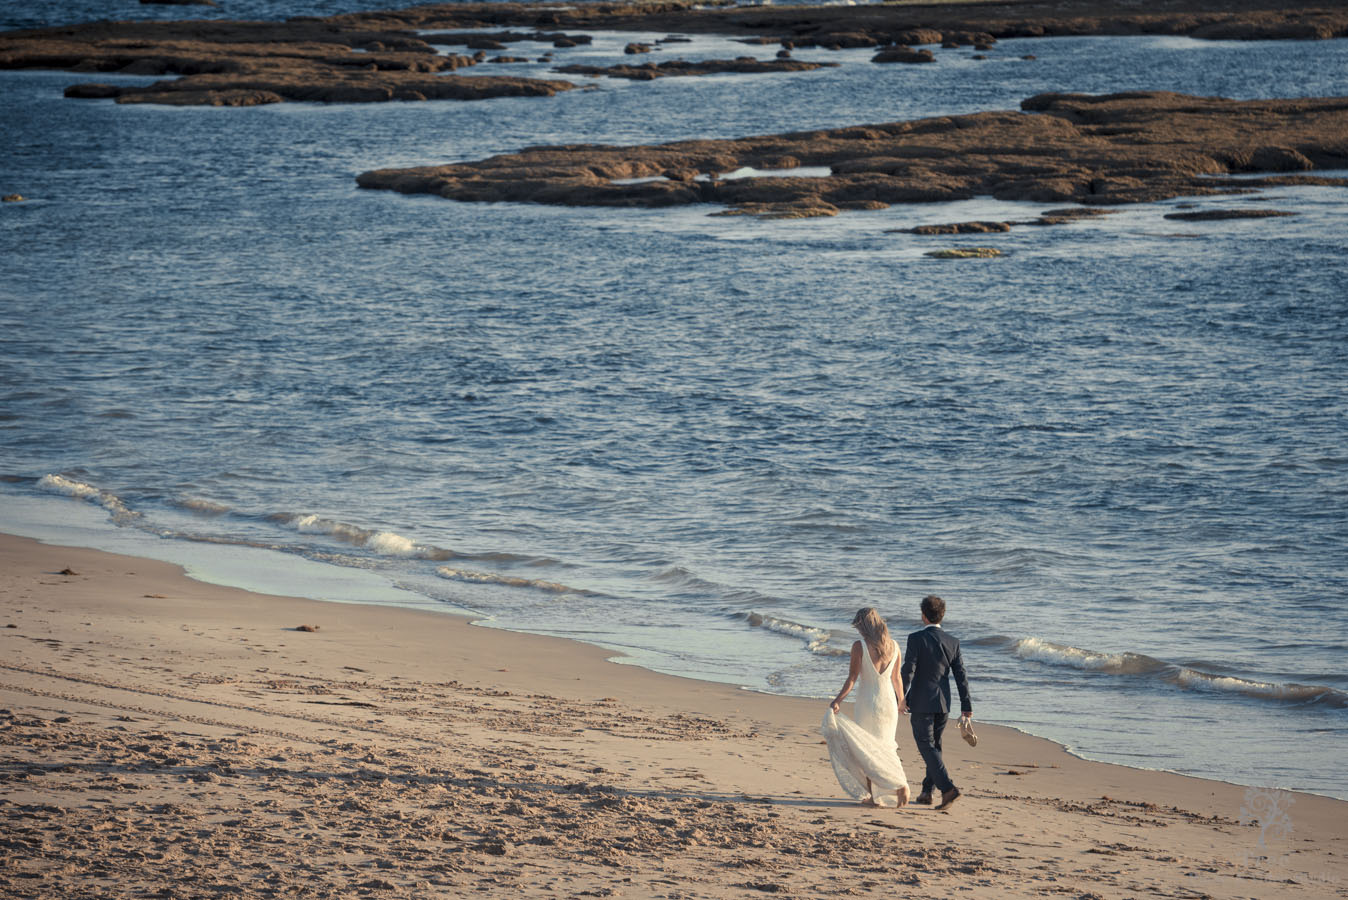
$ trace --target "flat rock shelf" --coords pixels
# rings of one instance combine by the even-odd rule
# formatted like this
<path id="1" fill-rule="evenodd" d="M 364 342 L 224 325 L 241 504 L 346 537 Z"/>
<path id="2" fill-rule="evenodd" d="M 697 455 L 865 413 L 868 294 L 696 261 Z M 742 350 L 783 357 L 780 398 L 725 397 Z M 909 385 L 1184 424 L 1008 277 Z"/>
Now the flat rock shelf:
<path id="1" fill-rule="evenodd" d="M 697 140 L 645 146 L 566 145 L 536 147 L 475 162 L 365 172 L 356 179 L 362 188 L 433 194 L 460 201 L 507 201 L 565 205 L 653 207 L 711 202 L 774 218 L 831 215 L 845 209 L 878 209 L 894 203 L 943 202 L 988 195 L 1003 200 L 1104 205 L 1156 201 L 1182 196 L 1228 194 L 1288 183 L 1348 185 L 1348 179 L 1307 174 L 1316 169 L 1348 169 L 1348 98 L 1239 101 L 1162 92 L 1137 92 L 1103 95 L 1041 94 L 1023 101 L 1020 109 L 729 140 Z M 772 177 L 724 179 L 715 176 L 746 166 L 770 170 L 828 166 L 829 177 Z M 1271 173 L 1269 178 L 1229 177 L 1239 173 Z"/>

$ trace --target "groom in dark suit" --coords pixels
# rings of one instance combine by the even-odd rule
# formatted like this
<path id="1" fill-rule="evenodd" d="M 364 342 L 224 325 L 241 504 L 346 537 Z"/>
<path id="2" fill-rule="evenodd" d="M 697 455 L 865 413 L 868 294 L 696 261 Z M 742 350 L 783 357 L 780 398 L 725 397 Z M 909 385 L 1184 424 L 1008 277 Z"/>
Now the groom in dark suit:
<path id="1" fill-rule="evenodd" d="M 953 672 L 961 703 L 962 717 L 971 719 L 972 710 L 966 674 L 963 664 L 958 639 L 944 632 L 940 624 L 945 615 L 945 602 L 932 594 L 921 601 L 923 629 L 909 635 L 901 669 L 902 680 L 906 693 L 899 705 L 899 712 L 909 711 L 914 739 L 926 766 L 921 792 L 913 802 L 928 805 L 933 803 L 932 788 L 941 790 L 941 801 L 936 809 L 946 809 L 961 795 L 951 779 L 942 758 L 942 734 L 947 722 L 951 698 L 948 676 Z"/>

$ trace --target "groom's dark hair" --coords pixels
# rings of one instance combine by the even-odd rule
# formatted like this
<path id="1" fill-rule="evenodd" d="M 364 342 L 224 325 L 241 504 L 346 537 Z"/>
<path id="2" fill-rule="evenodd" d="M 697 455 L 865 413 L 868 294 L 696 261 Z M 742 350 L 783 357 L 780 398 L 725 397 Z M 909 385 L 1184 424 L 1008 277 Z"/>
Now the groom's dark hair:
<path id="1" fill-rule="evenodd" d="M 933 595 L 928 595 L 921 600 L 921 611 L 929 623 L 938 624 L 942 621 L 945 613 L 945 602 L 939 596 Z"/>

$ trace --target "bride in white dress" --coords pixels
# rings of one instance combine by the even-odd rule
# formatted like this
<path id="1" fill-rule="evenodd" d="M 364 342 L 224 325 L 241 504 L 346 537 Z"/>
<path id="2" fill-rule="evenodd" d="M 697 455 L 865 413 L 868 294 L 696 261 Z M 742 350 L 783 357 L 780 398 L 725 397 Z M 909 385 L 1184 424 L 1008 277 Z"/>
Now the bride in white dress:
<path id="1" fill-rule="evenodd" d="M 899 699 L 904 695 L 899 647 L 889 634 L 887 626 L 874 607 L 859 610 L 852 623 L 864 639 L 853 643 L 848 678 L 824 717 L 822 731 L 829 749 L 832 764 L 841 786 L 846 793 L 868 805 L 889 806 L 891 796 L 900 808 L 910 799 L 907 779 L 897 751 L 896 732 L 899 719 Z M 858 688 L 853 719 L 839 712 L 841 703 L 854 686 Z"/>

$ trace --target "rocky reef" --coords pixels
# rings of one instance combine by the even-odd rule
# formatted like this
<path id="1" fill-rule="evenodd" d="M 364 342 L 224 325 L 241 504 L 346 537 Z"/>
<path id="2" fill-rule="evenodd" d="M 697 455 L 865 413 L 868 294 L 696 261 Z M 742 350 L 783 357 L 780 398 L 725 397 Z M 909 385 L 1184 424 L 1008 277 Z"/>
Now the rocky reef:
<path id="1" fill-rule="evenodd" d="M 735 59 L 691 61 L 673 60 L 657 64 L 600 66 L 568 65 L 558 67 L 554 70 L 560 73 L 623 78 L 631 80 L 651 80 L 663 77 L 687 77 L 721 73 L 756 74 L 775 72 L 802 72 L 827 67 L 837 67 L 837 63 L 808 62 L 790 59 L 759 60 L 753 57 L 740 57 Z"/>
<path id="2" fill-rule="evenodd" d="M 370 27 L 407 29 L 501 27 L 554 28 L 721 34 L 828 48 L 931 44 L 975 45 L 1003 38 L 1086 35 L 1184 35 L 1202 39 L 1323 39 L 1348 36 L 1348 8 L 1341 3 L 1294 6 L 1272 0 L 1151 0 L 1143 5 L 1133 0 L 1030 0 L 1007 2 L 806 6 L 735 5 L 697 0 L 648 0 L 644 2 L 597 2 L 562 5 L 521 3 L 475 3 L 435 5 L 334 17 L 331 21 Z"/>
<path id="3" fill-rule="evenodd" d="M 0 33 L 0 68 L 62 69 L 80 72 L 178 76 L 146 86 L 117 86 L 96 82 L 73 85 L 66 95 L 77 98 L 113 98 L 124 103 L 243 105 L 289 101 L 352 102 L 449 99 L 468 100 L 502 96 L 550 96 L 573 87 L 567 80 L 508 76 L 459 77 L 445 74 L 486 60 L 485 50 L 502 50 L 513 41 L 548 41 L 559 50 L 589 44 L 591 37 L 576 30 L 595 29 L 726 34 L 751 44 L 781 44 L 778 61 L 741 60 L 614 67 L 588 73 L 643 80 L 708 71 L 755 72 L 800 71 L 822 64 L 788 61 L 791 49 L 874 47 L 876 63 L 923 63 L 936 58 L 923 44 L 990 50 L 1001 38 L 1093 34 L 1179 34 L 1212 39 L 1317 39 L 1348 36 L 1348 6 L 1286 8 L 1270 0 L 1156 0 L 1140 12 L 1133 0 L 957 4 L 788 7 L 718 5 L 685 0 L 654 0 L 650 2 L 586 2 L 564 6 L 517 3 L 447 4 L 318 18 L 299 16 L 283 22 L 110 22 Z M 681 37 L 647 43 L 632 42 L 626 52 L 638 56 Z M 432 43 L 464 46 L 476 55 L 438 54 Z M 483 29 L 468 34 L 446 30 Z"/>
<path id="4" fill-rule="evenodd" d="M 1135 92 L 1104 95 L 1046 94 L 1025 99 L 1020 109 L 729 140 L 698 140 L 646 146 L 540 146 L 475 162 L 367 172 L 358 177 L 360 187 L 431 194 L 462 201 L 507 201 L 586 206 L 652 207 L 699 203 L 722 204 L 738 212 L 779 217 L 834 215 L 845 209 L 874 209 L 897 203 L 952 201 L 987 195 L 1006 200 L 1102 206 L 1196 195 L 1239 193 L 1274 184 L 1313 182 L 1348 186 L 1348 179 L 1309 175 L 1315 169 L 1348 169 L 1348 98 L 1236 101 L 1163 92 Z M 779 170 L 800 167 L 829 167 L 827 177 L 793 177 L 781 174 L 730 179 L 718 177 L 738 169 Z M 1271 173 L 1264 179 L 1229 176 L 1256 172 Z"/>
<path id="5" fill-rule="evenodd" d="M 93 82 L 67 87 L 66 96 L 76 98 L 114 98 L 121 103 L 239 106 L 288 101 L 351 102 L 446 99 L 473 100 L 502 96 L 550 96 L 575 86 L 566 80 L 495 76 L 458 77 L 444 74 L 478 63 L 478 57 L 439 54 L 429 44 L 409 33 L 362 29 L 315 21 L 279 23 L 197 22 L 139 22 L 103 23 L 0 34 L 0 68 L 66 69 L 78 72 L 181 76 L 144 86 L 117 86 Z"/>

